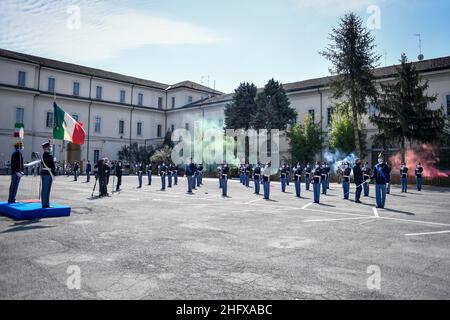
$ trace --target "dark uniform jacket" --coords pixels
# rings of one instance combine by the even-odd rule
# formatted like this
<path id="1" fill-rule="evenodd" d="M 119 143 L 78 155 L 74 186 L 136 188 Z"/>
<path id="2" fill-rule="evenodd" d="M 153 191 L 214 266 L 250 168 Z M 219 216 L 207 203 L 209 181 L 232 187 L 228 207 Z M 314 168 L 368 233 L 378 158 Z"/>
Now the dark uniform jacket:
<path id="1" fill-rule="evenodd" d="M 42 158 L 43 165 L 42 166 L 41 175 L 43 176 L 47 175 L 51 175 L 50 172 L 45 168 L 49 168 L 50 169 L 52 174 L 54 175 L 56 174 L 56 170 L 53 157 L 49 152 L 44 152 Z"/>
<path id="2" fill-rule="evenodd" d="M 371 169 L 369 167 L 365 167 L 362 169 L 363 179 L 365 180 L 369 179 L 371 174 Z"/>
<path id="3" fill-rule="evenodd" d="M 349 166 L 348 168 L 344 168 L 343 172 L 344 182 L 350 182 L 350 180 L 351 170 Z"/>
<path id="4" fill-rule="evenodd" d="M 372 179 L 375 179 L 375 183 L 378 184 L 386 184 L 388 181 L 390 173 L 390 168 L 384 163 L 382 164 L 377 164 L 373 170 Z"/>
<path id="5" fill-rule="evenodd" d="M 296 168 L 295 173 L 295 181 L 301 181 L 301 177 L 303 172 L 303 168 L 299 167 L 300 168 Z"/>
<path id="6" fill-rule="evenodd" d="M 195 169 L 195 165 L 192 163 L 191 163 L 186 166 L 186 176 L 193 176 L 194 174 Z"/>
<path id="7" fill-rule="evenodd" d="M 283 167 L 279 170 L 281 171 L 280 174 L 281 178 L 287 178 L 288 174 L 288 169 L 287 167 Z"/>
<path id="8" fill-rule="evenodd" d="M 320 168 L 314 168 L 316 169 L 312 170 L 313 178 L 313 182 L 316 183 L 320 183 L 321 181 L 322 176 L 323 176 L 322 172 L 322 168 L 318 167 Z"/>
<path id="9" fill-rule="evenodd" d="M 91 172 L 92 168 L 91 164 L 89 162 L 86 166 L 86 172 Z"/>
<path id="10" fill-rule="evenodd" d="M 353 169 L 354 183 L 358 186 L 359 186 L 364 183 L 363 173 L 360 166 L 359 165 L 355 165 Z"/>
<path id="11" fill-rule="evenodd" d="M 229 171 L 229 167 L 227 166 L 223 166 L 222 169 L 221 175 L 222 173 L 222 179 L 228 178 Z"/>
<path id="12" fill-rule="evenodd" d="M 15 150 L 12 155 L 11 158 L 11 172 L 13 173 L 22 172 L 23 170 L 23 158 L 20 150 Z"/>
<path id="13" fill-rule="evenodd" d="M 259 180 L 261 176 L 261 168 L 258 166 L 256 166 L 253 171 L 253 177 L 255 180 Z"/>
<path id="14" fill-rule="evenodd" d="M 416 168 L 415 171 L 416 176 L 420 178 L 421 176 L 422 178 L 423 171 L 423 167 L 420 166 Z"/>
<path id="15" fill-rule="evenodd" d="M 408 172 L 408 168 L 406 167 L 402 168 L 404 169 L 400 169 L 400 174 L 402 178 L 407 177 Z"/>

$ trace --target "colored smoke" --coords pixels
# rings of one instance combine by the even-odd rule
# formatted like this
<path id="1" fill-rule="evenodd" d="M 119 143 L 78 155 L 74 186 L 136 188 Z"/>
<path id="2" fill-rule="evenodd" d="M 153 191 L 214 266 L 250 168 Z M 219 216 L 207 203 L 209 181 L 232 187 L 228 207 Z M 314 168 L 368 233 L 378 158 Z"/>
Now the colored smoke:
<path id="1" fill-rule="evenodd" d="M 338 150 L 334 152 L 333 153 L 328 151 L 324 153 L 324 157 L 327 162 L 332 170 L 332 172 L 336 172 L 336 171 L 338 167 L 342 167 L 344 162 L 346 161 L 352 166 L 354 165 L 357 158 L 357 157 L 353 152 L 349 155 Z"/>
<path id="2" fill-rule="evenodd" d="M 437 168 L 437 164 L 439 161 L 437 154 L 437 147 L 430 145 L 424 144 L 415 149 L 408 149 L 405 154 L 405 161 L 407 166 L 409 170 L 409 175 L 414 175 L 416 166 L 420 162 L 424 170 L 423 175 L 424 177 L 435 178 L 440 177 L 447 178 L 450 174 L 442 172 Z M 401 164 L 401 154 L 399 151 L 398 153 L 390 157 L 389 160 L 391 164 L 393 174 L 397 175 L 399 172 Z"/>

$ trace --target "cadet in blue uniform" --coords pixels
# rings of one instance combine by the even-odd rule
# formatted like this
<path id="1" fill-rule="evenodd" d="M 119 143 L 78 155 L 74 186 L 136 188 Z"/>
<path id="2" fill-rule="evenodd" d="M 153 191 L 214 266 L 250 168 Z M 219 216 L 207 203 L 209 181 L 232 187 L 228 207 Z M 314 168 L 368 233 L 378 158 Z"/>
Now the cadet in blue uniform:
<path id="1" fill-rule="evenodd" d="M 173 163 L 173 172 L 174 184 L 175 186 L 178 185 L 178 166 Z"/>
<path id="2" fill-rule="evenodd" d="M 41 196 L 42 208 L 50 208 L 50 198 L 51 188 L 53 180 L 55 173 L 55 166 L 53 157 L 51 154 L 51 145 L 49 141 L 42 144 L 44 152 L 42 158 L 42 166 L 41 175 L 42 183 Z"/>
<path id="3" fill-rule="evenodd" d="M 317 161 L 317 162 L 314 169 L 312 170 L 313 180 L 314 203 L 319 203 L 320 201 L 320 191 L 323 174 L 322 176 L 322 169 L 320 166 L 320 161 Z"/>
<path id="4" fill-rule="evenodd" d="M 116 192 L 117 191 L 119 191 L 122 183 L 122 177 L 123 171 L 122 162 L 120 161 L 119 160 L 115 167 L 115 174 L 117 178 Z"/>
<path id="5" fill-rule="evenodd" d="M 203 169 L 200 164 L 197 164 L 196 167 L 196 179 L 195 181 L 196 187 L 200 187 L 201 185 L 201 178 L 202 172 L 201 172 Z"/>
<path id="6" fill-rule="evenodd" d="M 406 163 L 402 163 L 400 170 L 401 182 L 402 189 L 402 193 L 406 193 L 407 191 L 407 185 L 408 173 L 408 169 L 406 165 Z"/>
<path id="7" fill-rule="evenodd" d="M 308 191 L 310 191 L 310 186 L 311 176 L 312 170 L 310 165 L 309 162 L 306 166 L 305 173 L 305 189 Z"/>
<path id="8" fill-rule="evenodd" d="M 188 189 L 188 193 L 191 194 L 192 194 L 193 179 L 195 168 L 194 164 L 192 163 L 192 159 L 190 159 L 185 169 L 186 173 Z"/>
<path id="9" fill-rule="evenodd" d="M 416 167 L 415 171 L 416 179 L 417 190 L 420 192 L 422 189 L 422 182 L 423 168 L 421 163 L 419 162 L 417 166 Z"/>
<path id="10" fill-rule="evenodd" d="M 303 170 L 303 169 L 300 164 L 301 163 L 298 163 L 294 173 L 294 179 L 295 185 L 296 197 L 300 198 L 301 196 L 301 181 Z"/>
<path id="11" fill-rule="evenodd" d="M 222 188 L 221 179 L 221 171 L 222 167 L 220 166 L 218 166 L 217 169 L 218 178 L 219 182 L 219 188 Z"/>
<path id="12" fill-rule="evenodd" d="M 280 169 L 280 175 L 281 187 L 281 191 L 284 193 L 286 191 L 287 179 L 288 172 L 287 170 L 287 166 L 285 162 L 282 167 Z"/>
<path id="13" fill-rule="evenodd" d="M 222 187 L 222 193 L 223 197 L 227 197 L 227 183 L 229 172 L 229 168 L 226 162 L 225 162 L 223 166 L 221 171 Z"/>
<path id="14" fill-rule="evenodd" d="M 244 164 L 240 164 L 239 171 L 240 183 L 243 184 L 244 184 Z"/>
<path id="15" fill-rule="evenodd" d="M 368 162 L 365 162 L 365 165 L 363 169 L 362 170 L 363 180 L 366 181 L 370 180 L 371 172 L 371 170 Z M 369 196 L 370 186 L 370 182 L 365 182 L 364 185 L 363 190 L 364 188 L 364 196 L 367 197 Z"/>
<path id="16" fill-rule="evenodd" d="M 347 200 L 349 199 L 350 187 L 350 181 L 351 169 L 348 162 L 344 162 L 343 179 L 343 185 L 344 199 Z"/>
<path id="17" fill-rule="evenodd" d="M 371 178 L 375 180 L 375 184 L 376 200 L 377 208 L 385 208 L 386 193 L 386 189 L 387 177 L 389 174 L 389 167 L 384 162 L 382 154 L 380 154 L 378 159 L 378 163 L 375 167 Z"/>
<path id="18" fill-rule="evenodd" d="M 368 183 L 364 183 L 363 173 L 361 167 L 361 163 L 360 159 L 356 159 L 355 164 L 353 168 L 353 172 L 354 182 L 356 186 L 355 197 L 355 203 L 361 203 L 360 199 L 363 187 L 362 188 L 363 183 L 365 185 Z M 370 179 L 370 176 L 367 178 Z"/>
<path id="19" fill-rule="evenodd" d="M 161 191 L 164 191 L 166 188 L 166 183 L 167 167 L 164 162 L 160 165 L 159 172 L 160 170 L 161 184 Z"/>
<path id="20" fill-rule="evenodd" d="M 138 187 L 137 187 L 138 189 L 142 188 L 142 178 L 144 171 L 144 167 L 142 163 L 140 161 L 137 165 L 137 169 L 138 183 Z"/>
<path id="21" fill-rule="evenodd" d="M 253 171 L 253 174 L 255 194 L 259 194 L 260 193 L 261 175 L 262 174 L 261 171 L 260 162 L 259 164 L 258 162 Z"/>
<path id="22" fill-rule="evenodd" d="M 326 183 L 326 188 L 327 190 L 331 188 L 329 187 L 330 175 L 330 170 L 331 170 L 327 162 L 324 163 L 324 167 L 323 171 L 324 170 L 326 174 L 325 185 Z"/>
<path id="23" fill-rule="evenodd" d="M 290 181 L 290 177 L 291 169 L 289 164 L 287 164 L 286 167 L 286 185 L 289 186 Z"/>
<path id="24" fill-rule="evenodd" d="M 327 194 L 327 187 L 326 183 L 327 175 L 327 170 L 324 163 L 321 168 L 321 178 L 322 190 L 322 194 L 325 195 Z"/>
<path id="25" fill-rule="evenodd" d="M 387 167 L 386 182 L 386 194 L 390 194 L 390 188 L 391 174 L 392 168 L 389 163 L 389 162 L 386 163 Z"/>
<path id="26" fill-rule="evenodd" d="M 12 155 L 10 163 L 11 167 L 11 181 L 9 191 L 8 203 L 16 203 L 16 197 L 21 177 L 24 175 L 23 170 L 24 169 L 23 162 L 23 158 L 22 154 L 23 146 L 22 142 L 15 143 L 15 150 Z"/>
<path id="27" fill-rule="evenodd" d="M 152 165 L 150 162 L 148 165 L 147 163 L 146 170 L 147 172 L 148 184 L 146 185 L 150 186 L 152 183 Z"/>
<path id="28" fill-rule="evenodd" d="M 195 190 L 196 190 L 197 186 L 197 182 L 198 170 L 197 164 L 193 163 L 193 178 L 192 189 Z"/>
<path id="29" fill-rule="evenodd" d="M 171 163 L 169 163 L 167 167 L 168 186 L 168 188 L 172 188 L 173 171 L 173 167 Z"/>
<path id="30" fill-rule="evenodd" d="M 252 166 L 248 163 L 247 162 L 244 168 L 244 185 L 247 187 L 249 187 L 250 179 L 252 171 Z"/>
<path id="31" fill-rule="evenodd" d="M 262 172 L 263 176 L 262 175 L 263 181 L 264 200 L 269 200 L 270 196 L 270 185 L 271 167 L 271 162 L 268 162 L 265 166 Z"/>
<path id="32" fill-rule="evenodd" d="M 92 166 L 89 160 L 88 159 L 86 166 L 85 173 L 86 171 L 86 183 L 89 183 L 90 181 L 90 175 L 92 171 Z"/>

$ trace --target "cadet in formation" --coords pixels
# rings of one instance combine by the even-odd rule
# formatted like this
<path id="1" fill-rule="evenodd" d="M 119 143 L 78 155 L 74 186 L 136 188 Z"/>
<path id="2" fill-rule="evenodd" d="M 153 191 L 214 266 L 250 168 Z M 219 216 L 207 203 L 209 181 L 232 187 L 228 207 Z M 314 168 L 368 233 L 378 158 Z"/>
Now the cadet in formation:
<path id="1" fill-rule="evenodd" d="M 295 185 L 296 197 L 300 198 L 301 196 L 301 181 L 303 170 L 303 169 L 300 164 L 301 163 L 298 163 L 294 173 L 294 179 Z"/>
<path id="2" fill-rule="evenodd" d="M 16 203 L 16 197 L 20 182 L 21 177 L 24 175 L 23 171 L 24 168 L 22 152 L 24 149 L 22 142 L 19 142 L 14 145 L 15 150 L 12 154 L 10 163 L 11 167 L 11 179 L 9 191 L 8 203 Z"/>
<path id="3" fill-rule="evenodd" d="M 217 169 L 218 178 L 219 182 L 219 188 L 222 188 L 221 181 L 221 171 L 222 167 L 220 166 L 218 166 Z"/>
<path id="4" fill-rule="evenodd" d="M 370 180 L 371 172 L 371 170 L 368 162 L 365 162 L 364 168 L 362 170 L 363 180 L 365 181 Z M 364 192 L 364 196 L 367 197 L 369 196 L 370 188 L 370 182 L 368 183 L 364 183 L 364 188 L 363 186 Z"/>
<path id="5" fill-rule="evenodd" d="M 310 181 L 311 177 L 312 169 L 309 163 L 306 165 L 305 172 L 305 189 L 308 191 L 310 191 Z"/>
<path id="6" fill-rule="evenodd" d="M 192 159 L 189 159 L 188 163 L 186 165 L 185 171 L 186 173 L 188 190 L 188 194 L 192 194 L 192 188 L 194 183 L 193 178 L 195 170 L 195 166 L 192 161 Z"/>
<path id="7" fill-rule="evenodd" d="M 222 189 L 222 193 L 223 197 L 227 197 L 227 184 L 229 172 L 229 168 L 227 163 L 225 161 L 224 163 L 221 170 L 221 175 L 222 183 L 221 181 Z"/>
<path id="8" fill-rule="evenodd" d="M 173 171 L 173 167 L 172 163 L 169 163 L 167 167 L 167 176 L 168 184 L 168 188 L 172 188 Z"/>
<path id="9" fill-rule="evenodd" d="M 167 167 L 165 163 L 163 162 L 159 167 L 159 172 L 161 179 L 161 191 L 165 191 L 166 189 L 166 183 Z"/>
<path id="10" fill-rule="evenodd" d="M 361 203 L 360 199 L 362 192 L 363 186 L 367 185 L 368 184 L 364 182 L 368 179 L 364 179 L 363 172 L 361 168 L 361 160 L 356 158 L 355 165 L 353 168 L 353 172 L 354 182 L 356 186 L 355 197 L 355 203 Z M 370 175 L 368 178 L 370 183 Z"/>
<path id="11" fill-rule="evenodd" d="M 244 168 L 244 185 L 247 187 L 249 187 L 250 179 L 252 171 L 252 166 L 248 163 L 247 162 Z"/>
<path id="12" fill-rule="evenodd" d="M 402 193 L 407 193 L 407 187 L 408 173 L 408 169 L 405 162 L 404 161 L 401 165 L 400 171 L 401 181 Z"/>
<path id="13" fill-rule="evenodd" d="M 78 162 L 76 161 L 75 160 L 73 169 L 74 175 L 74 181 L 77 181 L 80 167 Z"/>
<path id="14" fill-rule="evenodd" d="M 85 173 L 86 171 L 86 183 L 89 183 L 90 181 L 90 175 L 92 171 L 92 167 L 90 162 L 88 159 L 86 166 Z"/>
<path id="15" fill-rule="evenodd" d="M 289 186 L 290 181 L 290 177 L 291 169 L 289 164 L 286 164 L 286 185 Z"/>
<path id="16" fill-rule="evenodd" d="M 286 163 L 284 163 L 280 169 L 279 168 L 280 172 L 281 190 L 283 193 L 286 192 L 287 181 L 288 173 L 288 169 Z"/>
<path id="17" fill-rule="evenodd" d="M 261 167 L 259 162 L 258 162 L 255 167 L 253 171 L 254 188 L 255 192 L 254 193 L 258 195 L 260 194 L 261 176 Z"/>
<path id="18" fill-rule="evenodd" d="M 422 189 L 422 180 L 423 170 L 424 170 L 420 161 L 416 167 L 415 171 L 416 179 L 417 190 L 420 192 Z"/>
<path id="19" fill-rule="evenodd" d="M 343 184 L 344 199 L 347 200 L 349 199 L 350 187 L 350 181 L 351 169 L 348 162 L 344 162 L 343 179 L 342 185 Z"/>
<path id="20" fill-rule="evenodd" d="M 151 186 L 152 182 L 152 164 L 150 163 L 146 165 L 146 169 L 148 181 L 148 186 Z"/>
<path id="21" fill-rule="evenodd" d="M 321 169 L 321 178 L 322 194 L 325 195 L 327 194 L 327 184 L 326 186 L 327 172 L 325 167 L 325 163 L 323 163 L 323 164 L 320 169 Z"/>
<path id="22" fill-rule="evenodd" d="M 321 191 L 320 190 L 323 176 L 322 171 L 322 169 L 320 165 L 320 161 L 317 161 L 315 167 L 312 171 L 313 179 L 313 185 L 314 199 L 314 203 L 320 203 L 320 195 Z"/>
<path id="23" fill-rule="evenodd" d="M 262 173 L 263 175 L 263 184 L 264 198 L 265 200 L 269 200 L 270 198 L 270 185 L 271 167 L 271 162 L 268 162 L 265 166 Z"/>
<path id="24" fill-rule="evenodd" d="M 388 161 L 386 164 L 387 168 L 386 181 L 386 194 L 390 194 L 390 187 L 391 175 L 391 171 L 392 169 Z"/>
<path id="25" fill-rule="evenodd" d="M 53 157 L 51 153 L 52 149 L 50 141 L 48 141 L 44 143 L 43 142 L 42 147 L 44 151 L 42 158 L 42 163 L 41 178 L 42 182 L 41 197 L 42 208 L 50 208 L 50 197 L 51 189 L 54 177 L 56 173 L 56 169 Z"/>
<path id="26" fill-rule="evenodd" d="M 138 184 L 138 189 L 142 188 L 142 179 L 144 172 L 144 167 L 142 162 L 138 162 L 136 170 L 137 170 Z"/>
<path id="27" fill-rule="evenodd" d="M 119 160 L 115 166 L 115 174 L 117 178 L 117 182 L 115 191 L 120 191 L 120 189 L 122 182 L 122 177 L 123 171 L 122 162 L 120 161 Z"/>
<path id="28" fill-rule="evenodd" d="M 378 158 L 378 162 L 375 166 L 371 178 L 375 180 L 376 203 L 377 208 L 384 208 L 386 199 L 386 186 L 389 173 L 389 169 L 388 165 L 384 161 L 383 156 L 381 153 Z"/>
<path id="29" fill-rule="evenodd" d="M 244 184 L 244 164 L 240 164 L 239 171 L 240 183 L 243 184 Z"/>
<path id="30" fill-rule="evenodd" d="M 174 184 L 175 186 L 178 185 L 178 166 L 174 164 L 173 165 L 173 172 Z"/>
<path id="31" fill-rule="evenodd" d="M 330 170 L 331 170 L 327 162 L 324 162 L 324 167 L 323 169 L 325 173 L 326 174 L 325 179 L 326 190 L 330 189 L 329 185 L 330 177 Z"/>

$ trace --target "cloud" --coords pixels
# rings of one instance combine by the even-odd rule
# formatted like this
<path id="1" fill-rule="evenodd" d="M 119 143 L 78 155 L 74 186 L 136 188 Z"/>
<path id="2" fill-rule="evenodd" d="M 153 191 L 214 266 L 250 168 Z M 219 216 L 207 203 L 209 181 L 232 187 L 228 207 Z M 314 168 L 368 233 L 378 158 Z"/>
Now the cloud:
<path id="1" fill-rule="evenodd" d="M 64 0 L 56 1 L 28 0 L 19 2 L 12 0 L 0 0 L 0 47 L 25 52 L 47 55 L 60 59 L 68 59 L 74 61 L 98 61 L 116 56 L 123 50 L 153 45 L 209 44 L 219 41 L 219 37 L 209 30 L 196 24 L 168 19 L 143 11 L 137 11 L 122 7 L 118 1 L 81 0 L 75 1 Z M 77 11 L 79 7 L 79 19 L 77 19 Z"/>
<path id="2" fill-rule="evenodd" d="M 309 11 L 314 10 L 321 10 L 317 13 L 327 14 L 325 13 L 334 14 L 341 14 L 348 11 L 357 10 L 364 10 L 372 5 L 378 5 L 386 0 L 290 0 L 295 3 L 297 7 L 301 10 Z"/>

